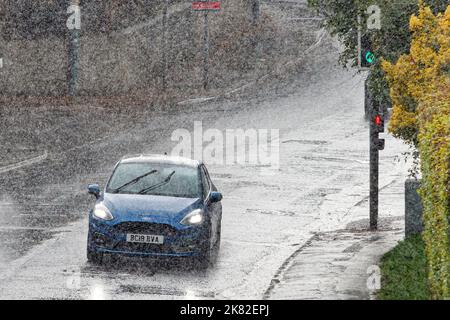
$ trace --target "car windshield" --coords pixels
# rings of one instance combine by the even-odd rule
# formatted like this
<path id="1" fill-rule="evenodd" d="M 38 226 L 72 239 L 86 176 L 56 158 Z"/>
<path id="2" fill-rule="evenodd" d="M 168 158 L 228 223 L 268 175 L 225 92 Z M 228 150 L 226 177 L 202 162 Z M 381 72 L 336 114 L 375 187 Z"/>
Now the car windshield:
<path id="1" fill-rule="evenodd" d="M 114 172 L 107 187 L 106 193 L 138 194 L 149 187 L 151 189 L 144 194 L 149 195 L 169 196 L 173 197 L 196 198 L 200 195 L 200 189 L 198 173 L 198 169 L 194 167 L 167 164 L 153 163 L 123 163 L 118 166 Z M 156 170 L 153 174 L 147 175 L 135 182 L 122 188 L 120 188 L 129 182 L 154 170 Z M 121 190 L 117 192 L 118 187 Z"/>

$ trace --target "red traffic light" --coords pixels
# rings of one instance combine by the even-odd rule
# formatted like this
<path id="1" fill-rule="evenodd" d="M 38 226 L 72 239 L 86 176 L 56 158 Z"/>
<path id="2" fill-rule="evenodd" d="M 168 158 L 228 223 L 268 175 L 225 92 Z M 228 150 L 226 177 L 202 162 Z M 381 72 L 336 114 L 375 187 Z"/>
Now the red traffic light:
<path id="1" fill-rule="evenodd" d="M 380 115 L 376 115 L 375 118 L 375 120 L 374 121 L 377 126 L 379 126 L 383 124 L 383 120 L 381 116 Z"/>
<path id="2" fill-rule="evenodd" d="M 384 118 L 382 115 L 378 114 L 377 113 L 373 119 L 373 123 L 372 127 L 373 127 L 375 133 L 383 133 L 384 131 Z"/>

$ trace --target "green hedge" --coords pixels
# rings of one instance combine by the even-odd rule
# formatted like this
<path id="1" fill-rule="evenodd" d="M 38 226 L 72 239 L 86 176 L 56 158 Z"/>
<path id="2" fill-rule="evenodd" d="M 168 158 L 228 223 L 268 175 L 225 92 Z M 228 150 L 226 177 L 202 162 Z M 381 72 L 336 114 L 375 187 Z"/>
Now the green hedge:
<path id="1" fill-rule="evenodd" d="M 423 238 L 426 246 L 426 253 L 428 261 L 429 281 L 432 298 L 437 299 L 449 299 L 450 269 L 449 225 L 450 171 L 450 107 L 447 101 L 445 106 L 431 116 L 431 119 L 422 120 L 421 130 L 419 137 L 419 148 L 421 160 L 422 184 L 420 192 L 424 208 L 424 227 Z"/>

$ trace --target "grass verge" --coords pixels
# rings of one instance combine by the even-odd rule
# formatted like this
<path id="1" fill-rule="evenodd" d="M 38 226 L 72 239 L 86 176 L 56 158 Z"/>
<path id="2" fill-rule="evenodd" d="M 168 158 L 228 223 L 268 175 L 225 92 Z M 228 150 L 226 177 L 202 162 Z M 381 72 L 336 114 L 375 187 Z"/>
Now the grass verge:
<path id="1" fill-rule="evenodd" d="M 382 276 L 381 289 L 378 294 L 378 299 L 383 300 L 426 300 L 431 299 L 427 277 L 427 261 L 425 253 L 425 246 L 421 236 L 417 235 L 408 238 L 401 242 L 393 249 L 389 252 L 385 254 L 381 260 L 381 272 Z"/>

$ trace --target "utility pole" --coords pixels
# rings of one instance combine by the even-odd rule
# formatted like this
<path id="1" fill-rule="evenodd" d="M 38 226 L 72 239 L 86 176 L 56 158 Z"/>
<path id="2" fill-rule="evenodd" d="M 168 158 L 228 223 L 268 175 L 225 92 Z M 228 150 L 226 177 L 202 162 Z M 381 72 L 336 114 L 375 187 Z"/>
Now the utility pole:
<path id="1" fill-rule="evenodd" d="M 254 25 L 256 25 L 259 19 L 260 13 L 260 5 L 259 1 L 261 0 L 250 0 L 251 2 L 251 3 L 252 21 Z"/>
<path id="2" fill-rule="evenodd" d="M 206 92 L 208 88 L 208 76 L 209 70 L 208 66 L 209 62 L 209 36 L 208 15 L 208 11 L 204 11 L 204 42 L 203 73 L 203 88 Z"/>
<path id="3" fill-rule="evenodd" d="M 5 46 L 3 42 L 4 39 L 3 36 L 4 29 L 3 31 L 4 26 L 3 22 L 0 22 L 0 75 L 2 74 L 4 63 L 4 58 L 3 54 L 7 52 L 3 52 Z M 0 17 L 2 21 L 5 21 L 5 7 L 4 9 L 5 4 L 1 3 L 0 6 Z M 0 107 L 0 127 L 2 124 L 2 110 Z"/>
<path id="4" fill-rule="evenodd" d="M 163 10 L 163 22 L 162 20 L 163 26 L 163 68 L 162 83 L 163 91 L 166 91 L 167 87 L 168 64 L 168 56 L 167 58 L 168 52 L 167 30 L 168 9 L 169 5 L 169 0 L 165 0 L 165 4 Z"/>
<path id="5" fill-rule="evenodd" d="M 257 26 L 259 20 L 260 14 L 260 0 L 248 0 L 250 3 L 251 18 L 253 27 Z M 259 35 L 255 33 L 251 38 L 251 43 L 252 49 L 255 53 L 255 58 L 254 56 L 253 60 L 256 64 L 259 59 L 260 55 L 259 39 Z"/>
<path id="6" fill-rule="evenodd" d="M 3 31 L 4 21 L 6 21 L 6 13 L 5 15 L 6 4 L 2 3 L 0 3 L 0 20 L 1 18 L 0 27 L 0 69 L 4 68 L 3 67 L 3 53 L 2 51 L 4 47 L 3 40 L 3 35 L 4 29 Z"/>
<path id="7" fill-rule="evenodd" d="M 66 24 L 69 30 L 69 37 L 68 60 L 69 64 L 68 69 L 68 92 L 69 96 L 76 96 L 78 89 L 78 79 L 79 61 L 80 41 L 81 23 L 80 0 L 70 0 L 70 5 L 67 10 L 67 14 L 69 14 L 69 16 Z"/>

